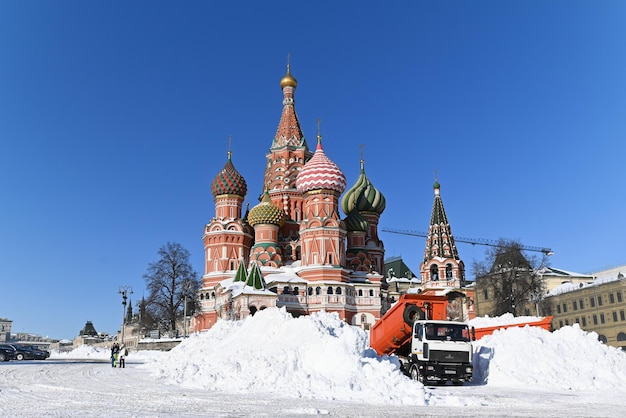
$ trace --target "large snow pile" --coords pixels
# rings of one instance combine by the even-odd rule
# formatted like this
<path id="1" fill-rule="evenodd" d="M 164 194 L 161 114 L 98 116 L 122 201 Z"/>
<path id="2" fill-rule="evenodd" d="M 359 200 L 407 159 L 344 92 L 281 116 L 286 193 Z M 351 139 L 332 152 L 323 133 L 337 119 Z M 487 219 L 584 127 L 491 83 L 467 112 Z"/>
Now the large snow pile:
<path id="1" fill-rule="evenodd" d="M 165 382 L 239 393 L 280 394 L 288 397 L 364 401 L 381 404 L 411 404 L 422 405 L 430 403 L 459 404 L 459 399 L 438 400 L 427 392 L 422 384 L 410 380 L 398 371 L 398 364 L 395 358 L 379 358 L 369 346 L 367 333 L 340 320 L 338 315 L 320 312 L 311 315 L 294 318 L 283 309 L 272 308 L 261 311 L 254 316 L 241 321 L 220 321 L 206 333 L 193 335 L 171 351 L 165 354 L 155 363 L 148 362 L 143 366 L 156 369 L 160 379 Z"/>
<path id="2" fill-rule="evenodd" d="M 626 353 L 613 347 L 607 346 L 598 341 L 598 335 L 594 332 L 584 332 L 577 323 L 560 329 L 552 333 L 537 327 L 515 327 L 495 331 L 492 335 L 485 336 L 475 343 L 474 365 L 475 369 L 474 383 L 512 387 L 543 388 L 574 390 L 610 389 L 618 387 L 626 387 Z"/>
<path id="3" fill-rule="evenodd" d="M 483 316 L 485 317 L 477 317 L 469 321 L 469 325 L 478 328 L 482 328 L 514 324 L 519 324 L 538 321 L 545 318 L 533 316 L 520 316 L 516 317 L 510 313 L 506 313 L 502 315 L 497 317 Z"/>
<path id="4" fill-rule="evenodd" d="M 110 350 L 106 349 L 103 349 L 87 345 L 82 345 L 68 352 L 61 352 L 57 350 L 52 350 L 50 354 L 50 359 L 108 359 L 110 356 Z"/>
<path id="5" fill-rule="evenodd" d="M 439 405 L 478 406 L 479 398 L 442 395 L 440 391 L 410 380 L 400 372 L 397 357 L 379 357 L 369 348 L 367 332 L 342 322 L 337 315 L 322 312 L 293 319 L 284 309 L 265 309 L 242 321 L 220 321 L 206 333 L 194 334 L 169 352 L 132 351 L 128 360 L 153 372 L 159 381 L 176 385 L 245 394 L 267 394 L 306 399 L 333 399 L 374 404 Z M 473 343 L 475 375 L 473 385 L 535 389 L 539 391 L 570 390 L 576 391 L 609 390 L 626 387 L 626 353 L 598 342 L 596 333 L 583 331 L 576 324 L 551 333 L 538 327 L 516 327 L 499 330 Z M 55 353 L 52 357 L 109 359 L 110 350 L 82 346 L 67 354 Z M 504 316 L 470 322 L 474 326 L 493 326 L 520 322 L 516 318 Z"/>

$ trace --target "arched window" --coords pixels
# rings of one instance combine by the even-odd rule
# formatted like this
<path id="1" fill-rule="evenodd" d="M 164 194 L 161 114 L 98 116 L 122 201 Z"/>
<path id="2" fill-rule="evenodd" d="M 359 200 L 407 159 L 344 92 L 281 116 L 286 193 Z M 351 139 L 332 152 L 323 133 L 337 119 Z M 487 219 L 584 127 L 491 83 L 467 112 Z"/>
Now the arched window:
<path id="1" fill-rule="evenodd" d="M 321 295 L 321 287 L 316 287 L 316 295 Z"/>
<path id="2" fill-rule="evenodd" d="M 298 295 L 299 293 L 299 287 L 295 286 L 297 287 L 294 287 L 293 291 L 293 295 Z"/>
<path id="3" fill-rule="evenodd" d="M 617 337 L 617 341 L 626 341 L 626 333 L 622 332 L 621 332 L 619 333 L 618 333 Z"/>
<path id="4" fill-rule="evenodd" d="M 309 296 L 313 295 L 313 289 L 312 287 L 308 287 L 308 294 Z"/>
<path id="5" fill-rule="evenodd" d="M 360 289 L 358 291 L 358 296 L 363 296 L 363 291 L 364 290 Z"/>
<path id="6" fill-rule="evenodd" d="M 374 291 L 375 290 L 371 289 L 369 291 L 369 296 L 372 297 L 374 296 Z"/>
<path id="7" fill-rule="evenodd" d="M 335 292 L 337 295 L 341 295 L 342 294 L 342 290 L 341 287 L 337 287 Z"/>
<path id="8" fill-rule="evenodd" d="M 445 271 L 446 277 L 447 279 L 451 279 L 453 277 L 452 274 L 452 265 L 447 263 Z"/>
<path id="9" fill-rule="evenodd" d="M 599 335 L 598 336 L 598 340 L 603 343 L 606 344 L 608 340 L 607 341 L 607 337 L 601 334 Z"/>
<path id="10" fill-rule="evenodd" d="M 437 265 L 432 264 L 430 268 L 430 272 L 431 280 L 433 281 L 437 281 L 438 279 L 438 269 Z"/>
<path id="11" fill-rule="evenodd" d="M 367 316 L 364 314 L 362 314 L 361 317 L 361 323 L 363 324 L 367 323 Z"/>
<path id="12" fill-rule="evenodd" d="M 330 285 L 327 290 L 327 294 L 332 295 L 333 293 L 333 289 Z"/>
<path id="13" fill-rule="evenodd" d="M 249 308 L 251 316 L 255 316 L 253 315 L 257 312 L 257 308 L 254 306 L 249 306 Z"/>
<path id="14" fill-rule="evenodd" d="M 290 294 L 290 291 L 289 286 L 284 286 L 283 289 L 282 293 L 285 294 Z"/>

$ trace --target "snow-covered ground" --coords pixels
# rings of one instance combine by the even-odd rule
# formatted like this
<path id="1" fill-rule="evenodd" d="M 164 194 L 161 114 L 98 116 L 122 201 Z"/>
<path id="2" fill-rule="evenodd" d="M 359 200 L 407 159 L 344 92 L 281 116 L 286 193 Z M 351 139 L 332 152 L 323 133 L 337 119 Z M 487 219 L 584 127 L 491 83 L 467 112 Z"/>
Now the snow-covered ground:
<path id="1" fill-rule="evenodd" d="M 267 309 L 243 321 L 221 321 L 207 333 L 193 335 L 169 352 L 130 352 L 125 369 L 112 368 L 108 360 L 110 352 L 85 346 L 66 354 L 55 353 L 46 361 L 0 363 L 0 416 L 136 416 L 140 417 L 183 416 L 230 417 L 240 416 L 301 417 L 322 415 L 383 417 L 394 416 L 503 416 L 622 417 L 626 392 L 626 353 L 599 343 L 595 333 L 586 333 L 575 326 L 563 328 L 553 333 L 537 328 L 514 328 L 498 331 L 475 342 L 475 380 L 464 386 L 424 386 L 405 377 L 399 372 L 395 357 L 378 357 L 368 346 L 368 334 L 360 329 L 349 326 L 332 314 L 321 313 L 294 319 L 282 309 Z M 485 326 L 515 321 L 511 318 L 477 318 L 474 325 Z"/>

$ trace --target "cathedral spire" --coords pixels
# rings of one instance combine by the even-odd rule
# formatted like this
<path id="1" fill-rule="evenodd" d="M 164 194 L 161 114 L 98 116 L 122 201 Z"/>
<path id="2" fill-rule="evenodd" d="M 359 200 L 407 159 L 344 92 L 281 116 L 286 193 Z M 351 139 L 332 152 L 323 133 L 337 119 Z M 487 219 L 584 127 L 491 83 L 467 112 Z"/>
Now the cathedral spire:
<path id="1" fill-rule="evenodd" d="M 434 195 L 434 199 L 431 217 L 426 241 L 426 245 L 423 262 L 421 264 L 421 269 L 422 280 L 426 287 L 432 286 L 431 282 L 441 282 L 452 287 L 460 287 L 464 285 L 464 265 L 459 256 L 440 194 L 440 184 L 435 173 L 435 181 L 433 185 Z"/>
<path id="2" fill-rule="evenodd" d="M 289 57 L 288 59 L 287 70 L 286 75 L 280 80 L 280 86 L 283 91 L 283 110 L 279 124 L 271 149 L 281 148 L 286 146 L 297 147 L 304 147 L 308 152 L 308 148 L 295 110 L 295 91 L 297 87 L 297 81 L 292 75 L 290 71 Z"/>

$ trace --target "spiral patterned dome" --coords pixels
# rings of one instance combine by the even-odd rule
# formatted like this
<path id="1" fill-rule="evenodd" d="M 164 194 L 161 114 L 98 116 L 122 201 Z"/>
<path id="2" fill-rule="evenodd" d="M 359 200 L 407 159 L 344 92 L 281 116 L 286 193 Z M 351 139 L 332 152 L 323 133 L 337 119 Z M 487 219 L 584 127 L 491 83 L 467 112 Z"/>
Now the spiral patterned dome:
<path id="1" fill-rule="evenodd" d="M 231 160 L 231 153 L 229 150 L 228 155 L 228 160 L 223 168 L 213 180 L 211 189 L 214 197 L 221 195 L 228 194 L 236 195 L 244 197 L 247 193 L 247 184 L 244 178 L 235 168 Z"/>
<path id="2" fill-rule="evenodd" d="M 347 231 L 362 232 L 367 232 L 369 224 L 368 222 L 362 215 L 355 211 L 350 213 L 344 220 L 346 227 Z"/>
<path id="3" fill-rule="evenodd" d="M 302 193 L 314 190 L 332 190 L 342 194 L 346 187 L 346 179 L 344 174 L 335 163 L 326 156 L 321 144 L 321 138 L 319 135 L 317 148 L 313 156 L 303 167 L 296 179 L 296 186 L 298 191 Z"/>
<path id="4" fill-rule="evenodd" d="M 382 214 L 386 206 L 386 201 L 382 193 L 377 189 L 373 185 L 366 176 L 364 168 L 364 161 L 361 159 L 361 165 L 360 174 L 356 182 L 346 193 L 343 197 L 341 204 L 345 214 L 349 214 L 353 212 L 372 212 Z"/>
<path id="5" fill-rule="evenodd" d="M 248 215 L 248 224 L 253 227 L 258 224 L 272 224 L 281 227 L 284 225 L 286 218 L 285 212 L 273 204 L 268 192 L 266 191 L 260 203 L 251 209 Z"/>

